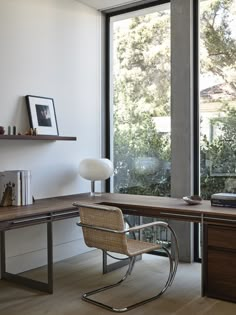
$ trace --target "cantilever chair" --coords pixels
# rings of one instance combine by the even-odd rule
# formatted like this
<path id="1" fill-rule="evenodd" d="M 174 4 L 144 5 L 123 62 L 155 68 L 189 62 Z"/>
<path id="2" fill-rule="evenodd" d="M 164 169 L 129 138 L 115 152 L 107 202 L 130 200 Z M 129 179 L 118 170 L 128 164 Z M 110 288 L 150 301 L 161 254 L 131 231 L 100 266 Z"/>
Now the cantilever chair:
<path id="1" fill-rule="evenodd" d="M 116 283 L 99 288 L 83 294 L 81 299 L 96 305 L 115 312 L 124 312 L 144 304 L 160 297 L 172 283 L 175 276 L 178 264 L 178 245 L 176 236 L 174 231 L 166 222 L 158 221 L 132 227 L 126 229 L 122 212 L 119 208 L 110 206 L 98 205 L 83 203 L 74 203 L 73 205 L 79 208 L 80 214 L 80 222 L 76 224 L 82 227 L 85 242 L 87 246 L 97 248 L 106 251 L 122 254 L 128 256 L 129 262 L 128 270 L 122 279 Z M 170 268 L 166 283 L 159 293 L 153 296 L 137 303 L 126 306 L 122 308 L 118 308 L 101 303 L 91 298 L 92 295 L 119 285 L 131 274 L 135 262 L 136 256 L 145 253 L 146 253 L 162 248 L 166 253 L 169 259 Z M 126 234 L 135 232 L 151 226 L 159 226 L 170 230 L 174 244 L 173 251 L 170 253 L 168 249 L 160 244 L 146 242 L 134 239 L 127 238 Z"/>

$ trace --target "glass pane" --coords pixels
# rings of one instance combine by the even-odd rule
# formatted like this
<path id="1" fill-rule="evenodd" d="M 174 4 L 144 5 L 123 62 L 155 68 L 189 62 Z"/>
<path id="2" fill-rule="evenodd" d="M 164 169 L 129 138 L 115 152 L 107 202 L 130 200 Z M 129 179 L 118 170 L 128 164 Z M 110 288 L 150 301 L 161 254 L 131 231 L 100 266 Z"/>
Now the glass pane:
<path id="1" fill-rule="evenodd" d="M 236 0 L 208 0 L 200 2 L 200 127 L 201 177 L 201 194 L 204 199 L 210 199 L 212 193 L 225 192 L 236 193 Z"/>
<path id="2" fill-rule="evenodd" d="M 151 9 L 151 12 L 143 11 L 117 17 L 111 24 L 112 49 L 111 64 L 112 71 L 111 94 L 112 111 L 111 119 L 113 126 L 111 133 L 111 155 L 114 161 L 115 173 L 112 188 L 113 192 L 166 196 L 170 195 L 170 173 L 171 169 L 170 144 L 170 14 L 169 3 Z"/>

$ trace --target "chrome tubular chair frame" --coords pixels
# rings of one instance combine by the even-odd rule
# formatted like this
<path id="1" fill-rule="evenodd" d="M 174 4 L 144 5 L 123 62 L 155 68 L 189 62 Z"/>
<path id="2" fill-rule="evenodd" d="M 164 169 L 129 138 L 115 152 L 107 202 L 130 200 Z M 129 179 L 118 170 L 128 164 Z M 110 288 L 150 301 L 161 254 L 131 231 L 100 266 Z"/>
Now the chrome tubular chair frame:
<path id="1" fill-rule="evenodd" d="M 177 269 L 178 264 L 179 256 L 178 244 L 176 235 L 173 229 L 169 225 L 167 222 L 157 221 L 132 227 L 127 229 L 119 230 L 112 229 L 83 223 L 79 222 L 76 224 L 83 228 L 90 229 L 98 231 L 107 232 L 117 234 L 123 234 L 129 233 L 150 227 L 156 226 L 160 226 L 170 230 L 172 237 L 172 241 L 173 245 L 171 253 L 165 246 L 160 246 L 166 253 L 169 259 L 169 272 L 167 280 L 163 288 L 155 295 L 151 297 L 130 305 L 120 308 L 114 307 L 97 301 L 89 297 L 100 292 L 110 289 L 119 285 L 131 274 L 136 260 L 136 256 L 140 255 L 140 252 L 138 255 L 128 256 L 129 260 L 129 264 L 128 269 L 122 279 L 117 282 L 113 284 L 96 289 L 83 294 L 82 299 L 86 301 L 111 311 L 116 312 L 125 312 L 159 298 L 167 289 L 172 283 L 174 279 Z M 85 204 L 73 204 L 78 207 L 107 210 L 109 211 L 109 208 L 120 209 L 112 207 L 104 206 L 91 205 Z M 100 248 L 104 251 L 106 249 Z M 145 251 L 142 252 L 145 253 Z"/>

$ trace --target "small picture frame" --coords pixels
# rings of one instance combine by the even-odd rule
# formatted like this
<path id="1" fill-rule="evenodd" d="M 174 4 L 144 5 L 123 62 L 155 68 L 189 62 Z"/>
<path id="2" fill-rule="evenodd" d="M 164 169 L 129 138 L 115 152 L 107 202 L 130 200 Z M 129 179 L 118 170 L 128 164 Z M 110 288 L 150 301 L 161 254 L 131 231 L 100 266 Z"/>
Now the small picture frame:
<path id="1" fill-rule="evenodd" d="M 59 135 L 56 117 L 56 115 L 53 98 L 45 97 L 30 95 L 26 95 L 26 101 L 29 118 L 30 123 L 30 127 L 37 130 L 37 134 L 40 135 Z"/>

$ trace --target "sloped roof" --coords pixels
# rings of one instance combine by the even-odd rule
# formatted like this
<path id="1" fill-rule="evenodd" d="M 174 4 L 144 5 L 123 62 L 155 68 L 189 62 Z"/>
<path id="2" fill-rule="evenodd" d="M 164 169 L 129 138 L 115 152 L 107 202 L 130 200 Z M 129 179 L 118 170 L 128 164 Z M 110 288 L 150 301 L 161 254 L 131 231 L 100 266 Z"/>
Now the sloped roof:
<path id="1" fill-rule="evenodd" d="M 218 84 L 205 89 L 200 91 L 200 97 L 207 100 L 219 100 L 217 101 L 223 100 L 227 101 L 232 101 L 236 99 L 236 90 L 228 83 L 224 83 L 222 84 Z"/>

